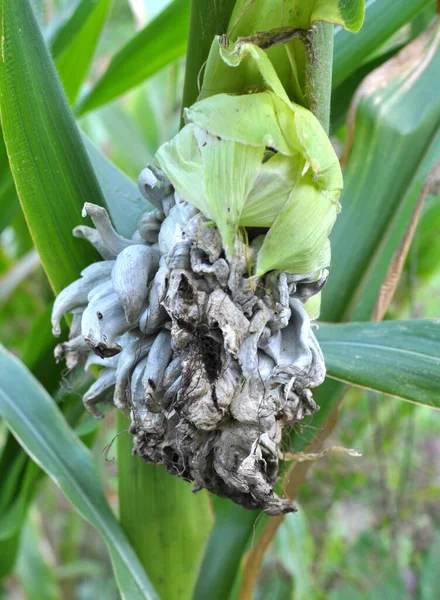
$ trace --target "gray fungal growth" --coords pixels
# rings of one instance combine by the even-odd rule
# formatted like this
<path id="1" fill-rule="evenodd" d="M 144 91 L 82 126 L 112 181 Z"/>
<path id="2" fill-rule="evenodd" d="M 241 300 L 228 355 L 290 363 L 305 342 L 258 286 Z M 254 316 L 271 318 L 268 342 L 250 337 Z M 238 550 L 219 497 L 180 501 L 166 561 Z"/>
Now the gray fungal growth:
<path id="1" fill-rule="evenodd" d="M 279 457 L 284 427 L 296 423 L 317 409 L 310 390 L 322 383 L 325 375 L 324 360 L 303 304 L 326 284 L 327 271 L 299 275 L 273 271 L 258 279 L 250 277 L 254 249 L 259 243 L 259 238 L 237 241 L 236 259 L 233 263 L 226 260 L 218 230 L 193 207 L 180 198 L 162 173 L 146 168 L 139 178 L 140 189 L 156 208 L 142 216 L 132 239 L 123 238 L 113 228 L 105 209 L 89 204 L 85 205 L 84 212 L 92 217 L 96 228 L 76 227 L 75 235 L 85 237 L 101 254 L 103 260 L 85 269 L 78 280 L 63 290 L 55 302 L 52 321 L 55 336 L 60 333 L 59 322 L 65 312 L 74 314 L 70 339 L 56 347 L 56 358 L 64 357 L 69 367 L 101 365 L 99 377 L 84 397 L 86 409 L 99 418 L 99 402 L 110 402 L 130 414 L 134 453 L 147 462 L 164 465 L 170 473 L 195 483 L 195 489 L 203 488 L 251 509 L 260 508 L 272 516 L 294 510 L 290 500 L 279 497 L 273 490 L 279 475 Z"/>

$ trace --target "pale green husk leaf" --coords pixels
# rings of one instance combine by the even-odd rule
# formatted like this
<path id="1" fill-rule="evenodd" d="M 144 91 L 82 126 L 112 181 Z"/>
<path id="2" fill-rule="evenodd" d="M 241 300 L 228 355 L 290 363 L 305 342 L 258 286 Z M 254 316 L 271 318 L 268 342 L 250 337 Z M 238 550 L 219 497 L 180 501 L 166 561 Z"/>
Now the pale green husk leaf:
<path id="1" fill-rule="evenodd" d="M 218 94 L 200 101 L 185 111 L 187 124 L 175 138 L 161 147 L 156 156 L 157 161 L 180 195 L 215 222 L 220 231 L 227 256 L 232 259 L 239 227 L 265 227 L 270 228 L 257 254 L 256 275 L 260 276 L 273 269 L 297 273 L 311 272 L 329 265 L 331 252 L 328 237 L 338 211 L 338 199 L 342 185 L 342 176 L 338 159 L 324 130 L 314 115 L 306 109 L 290 101 L 268 57 L 260 48 L 248 43 L 238 43 L 227 48 L 220 47 L 220 53 L 224 61 L 232 67 L 238 66 L 243 59 L 253 60 L 263 76 L 267 89 L 259 93 L 239 95 Z"/>

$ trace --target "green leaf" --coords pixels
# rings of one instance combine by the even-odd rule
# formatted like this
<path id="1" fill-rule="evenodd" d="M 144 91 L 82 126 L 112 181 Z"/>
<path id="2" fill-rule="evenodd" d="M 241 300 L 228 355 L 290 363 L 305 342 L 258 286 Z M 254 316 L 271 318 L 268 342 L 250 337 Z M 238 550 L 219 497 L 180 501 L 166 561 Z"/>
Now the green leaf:
<path id="1" fill-rule="evenodd" d="M 372 323 L 322 324 L 316 333 L 325 357 L 328 376 L 347 383 L 398 397 L 416 403 L 440 409 L 440 399 L 438 391 L 440 387 L 440 358 L 439 354 L 440 334 L 440 320 L 389 321 Z"/>
<path id="2" fill-rule="evenodd" d="M 169 6 L 141 31 L 134 36 L 118 53 L 113 56 L 107 70 L 82 100 L 78 104 L 77 111 L 79 115 L 105 104 L 136 86 L 170 63 L 184 54 L 186 48 L 189 17 L 189 0 L 174 0 Z"/>
<path id="3" fill-rule="evenodd" d="M 76 125 L 69 109 L 50 57 L 28 1 L 3 0 L 1 5 L 3 30 L 2 39 L 2 60 L 0 64 L 0 105 L 4 135 L 12 172 L 23 209 L 37 249 L 52 286 L 59 291 L 78 276 L 80 270 L 98 258 L 97 253 L 84 240 L 75 240 L 72 235 L 72 228 L 77 225 L 84 201 L 105 204 L 101 191 L 83 145 Z"/>
<path id="4" fill-rule="evenodd" d="M 81 120 L 81 127 L 87 134 L 100 147 L 105 148 L 108 159 L 112 162 L 135 181 L 146 164 L 152 163 L 154 154 L 149 149 L 141 134 L 138 125 L 133 121 L 128 113 L 128 106 L 115 102 L 87 114 Z"/>
<path id="5" fill-rule="evenodd" d="M 105 23 L 113 0 L 83 0 L 75 13 L 64 29 L 64 34 L 60 40 L 59 36 L 51 50 L 56 58 L 56 65 L 59 76 L 63 84 L 64 90 L 70 103 L 73 104 L 77 97 L 80 88 L 88 72 L 101 33 Z M 81 9 L 89 14 L 81 24 L 75 22 L 76 15 Z M 68 32 L 73 38 L 67 44 L 65 38 Z M 61 40 L 64 44 L 64 50 L 60 53 Z"/>
<path id="6" fill-rule="evenodd" d="M 12 462 L 5 468 L 4 464 L 5 460 L 2 455 L 2 470 L 6 470 L 5 477 L 3 478 L 5 489 L 3 489 L 0 498 L 2 506 L 0 520 L 0 541 L 2 546 L 12 538 L 16 536 L 19 537 L 22 527 L 26 517 L 27 510 L 37 491 L 37 483 L 39 479 L 39 469 L 26 455 L 16 443 L 14 439 L 8 437 L 8 443 L 9 449 L 8 456 Z"/>
<path id="7" fill-rule="evenodd" d="M 378 298 L 381 285 L 384 280 L 394 255 L 399 248 L 403 234 L 411 221 L 416 207 L 420 199 L 421 191 L 428 174 L 440 157 L 440 129 L 439 129 L 420 161 L 416 171 L 393 216 L 390 220 L 383 235 L 380 245 L 371 256 L 368 271 L 359 279 L 358 298 L 355 309 L 351 316 L 351 320 L 358 321 L 369 320 Z M 436 251 L 438 239 L 438 229 L 434 230 L 433 235 L 425 235 L 421 228 L 419 238 L 424 250 L 429 243 L 428 252 Z M 433 220 L 429 225 L 438 227 L 438 221 Z M 438 265 L 440 255 L 436 254 L 435 264 Z M 430 202 L 426 198 L 425 203 Z"/>
<path id="8" fill-rule="evenodd" d="M 432 2 L 432 0 L 412 0 L 408 2 L 397 2 L 393 0 L 372 0 L 367 3 L 365 11 L 365 22 L 355 37 L 343 29 L 336 29 L 334 35 L 334 52 L 333 89 L 339 85 L 360 66 L 361 62 L 396 31 L 413 19 L 415 15 Z"/>
<path id="9" fill-rule="evenodd" d="M 402 44 L 374 58 L 365 60 L 358 68 L 345 78 L 343 82 L 336 87 L 333 87 L 331 97 L 331 131 L 336 133 L 339 128 L 343 126 L 346 120 L 350 105 L 354 95 L 359 86 L 368 74 L 391 58 L 401 50 L 403 46 Z"/>
<path id="10" fill-rule="evenodd" d="M 2 484 L 0 491 L 0 558 L 0 579 L 7 575 L 13 568 L 19 542 L 21 531 L 29 506 L 33 500 L 37 491 L 42 472 L 38 467 L 27 455 L 12 435 L 9 432 L 2 450 L 0 460 L 0 480 Z M 55 342 L 51 329 L 50 317 L 51 309 L 36 319 L 29 331 L 22 353 L 23 362 L 36 374 L 43 385 L 52 392 L 56 391 L 62 374 L 63 366 L 55 364 L 53 353 Z"/>
<path id="11" fill-rule="evenodd" d="M 440 192 L 432 197 L 427 199 L 423 213 L 419 225 L 419 234 L 417 240 L 417 256 L 416 260 L 417 274 L 418 279 L 427 282 L 438 270 L 440 251 L 440 239 L 438 235 L 440 228 Z"/>
<path id="12" fill-rule="evenodd" d="M 314 186 L 312 174 L 307 173 L 295 187 L 285 205 L 279 213 L 272 227 L 266 235 L 258 257 L 257 274 L 266 272 L 272 269 L 284 270 L 297 273 L 308 273 L 327 267 L 330 263 L 330 245 L 328 237 L 335 222 L 338 210 L 337 201 L 331 200 Z"/>
<path id="13" fill-rule="evenodd" d="M 336 223 L 330 238 L 332 246 L 332 261 L 329 280 L 323 292 L 321 320 L 331 322 L 351 319 L 355 314 L 358 319 L 371 318 L 375 301 L 375 294 L 369 294 L 369 303 L 362 301 L 362 313 L 356 314 L 363 292 L 375 278 L 374 287 L 376 291 L 382 282 L 384 264 L 391 259 L 400 242 L 407 225 L 408 214 L 414 204 L 414 197 L 405 195 L 422 161 L 440 122 L 440 99 L 435 82 L 440 79 L 440 23 L 436 27 L 416 40 L 404 50 L 405 56 L 398 55 L 369 75 L 358 94 L 358 103 L 354 117 L 354 139 L 344 171 L 344 188 L 341 198 L 342 211 Z M 381 261 L 380 255 L 387 244 L 385 261 Z M 405 219 L 399 218 L 399 209 L 406 215 Z M 377 274 L 373 271 L 378 264 Z"/>
<path id="14" fill-rule="evenodd" d="M 158 598 L 142 568 L 137 557 L 125 537 L 106 500 L 92 456 L 69 427 L 59 410 L 51 398 L 20 362 L 2 349 L 0 353 L 0 412 L 18 440 L 32 458 L 54 481 L 83 517 L 93 525 L 106 541 L 122 596 L 132 599 L 153 599 Z"/>
<path id="15" fill-rule="evenodd" d="M 75 0 L 66 3 L 57 10 L 54 16 L 51 20 L 45 32 L 46 41 L 51 48 L 52 56 L 55 57 L 60 56 L 70 45 L 84 26 L 96 7 L 96 2 L 93 0 Z"/>
<path id="16" fill-rule="evenodd" d="M 139 87 L 130 94 L 128 99 L 127 110 L 130 116 L 130 120 L 136 128 L 137 136 L 141 136 L 152 156 L 160 144 L 161 137 L 164 131 L 173 126 L 173 120 L 168 113 L 172 111 L 176 98 L 168 98 L 168 105 L 164 111 L 164 103 L 168 80 L 164 76 L 169 75 L 166 68 L 160 75 L 158 74 L 154 79 Z M 174 78 L 174 83 L 177 84 L 178 76 L 179 72 L 177 67 L 173 72 Z"/>

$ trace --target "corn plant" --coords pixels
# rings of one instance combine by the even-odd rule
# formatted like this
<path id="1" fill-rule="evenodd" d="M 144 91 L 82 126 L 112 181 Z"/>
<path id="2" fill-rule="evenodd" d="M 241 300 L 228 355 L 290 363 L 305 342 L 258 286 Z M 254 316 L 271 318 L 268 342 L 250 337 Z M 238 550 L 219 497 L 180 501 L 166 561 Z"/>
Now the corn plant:
<path id="1" fill-rule="evenodd" d="M 386 320 L 426 198 L 438 193 L 440 177 L 440 97 L 435 85 L 440 76 L 440 24 L 432 0 L 406 2 L 347 0 L 173 0 L 113 55 L 105 68 L 92 68 L 92 60 L 113 4 L 108 0 L 82 0 L 61 4 L 49 24 L 44 23 L 39 2 L 0 0 L 2 30 L 0 72 L 1 149 L 0 226 L 11 231 L 20 257 L 2 279 L 5 297 L 41 263 L 53 294 L 46 288 L 43 309 L 15 355 L 1 348 L 0 414 L 7 428 L 2 439 L 0 509 L 1 578 L 13 572 L 21 537 L 32 539 L 32 529 L 22 530 L 40 482 L 48 475 L 106 543 L 121 598 L 252 598 L 265 554 L 287 514 L 296 511 L 294 500 L 311 464 L 330 451 L 358 454 L 352 449 L 324 445 L 337 420 L 347 384 L 439 409 L 439 323 L 434 319 Z M 110 509 L 90 447 L 110 410 L 116 411 L 119 516 Z M 130 128 L 146 141 L 145 164 L 122 138 Z M 110 161 L 88 135 L 98 143 L 102 118 L 111 134 Z M 159 127 L 154 99 L 173 115 Z M 178 62 L 186 52 L 184 82 L 180 81 Z M 135 96 L 101 109 L 135 88 Z"/>

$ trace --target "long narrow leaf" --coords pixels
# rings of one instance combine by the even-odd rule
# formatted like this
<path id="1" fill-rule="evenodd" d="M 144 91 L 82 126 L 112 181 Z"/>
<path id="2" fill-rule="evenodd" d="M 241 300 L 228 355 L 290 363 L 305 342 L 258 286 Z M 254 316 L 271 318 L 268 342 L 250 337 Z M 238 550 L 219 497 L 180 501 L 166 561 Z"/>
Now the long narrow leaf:
<path id="1" fill-rule="evenodd" d="M 229 598 L 235 582 L 243 556 L 249 547 L 254 528 L 261 516 L 261 512 L 257 510 L 251 511 L 233 503 L 229 500 L 218 498 L 213 498 L 213 504 L 215 511 L 215 522 L 208 540 L 194 594 L 194 600 L 223 600 Z"/>
<path id="2" fill-rule="evenodd" d="M 72 115 L 69 109 L 53 64 L 28 1 L 3 0 L 1 5 L 3 26 L 1 44 L 0 81 L 0 107 L 5 141 L 16 186 L 26 218 L 44 267 L 54 288 L 60 290 L 77 277 L 80 270 L 97 259 L 97 255 L 85 241 L 73 239 L 72 229 L 76 225 L 83 205 L 86 201 L 104 205 L 104 200 Z"/>
<path id="3" fill-rule="evenodd" d="M 66 46 L 62 52 L 56 51 L 56 62 L 57 70 L 70 103 L 73 104 L 77 97 L 80 88 L 87 74 L 101 33 L 107 18 L 113 0 L 100 0 L 97 2 L 94 0 L 83 0 L 82 5 L 92 5 L 93 10 L 88 15 L 81 27 L 76 27 L 75 35 Z M 73 25 L 70 21 L 67 25 Z"/>
<path id="4" fill-rule="evenodd" d="M 189 0 L 175 0 L 149 24 L 126 44 L 112 59 L 105 73 L 97 82 L 86 96 L 79 102 L 77 114 L 82 114 L 109 102 L 139 84 L 174 60 L 183 55 L 186 49 L 189 17 Z"/>
<path id="5" fill-rule="evenodd" d="M 355 313 L 367 281 L 376 278 L 376 291 L 381 284 L 379 271 L 384 271 L 378 256 L 387 240 L 388 261 L 390 260 L 406 228 L 407 222 L 399 220 L 400 231 L 390 232 L 400 210 L 414 203 L 413 197 L 405 195 L 420 165 L 440 123 L 440 99 L 436 83 L 440 78 L 440 21 L 436 27 L 419 38 L 403 50 L 404 54 L 391 59 L 366 79 L 358 93 L 356 109 L 351 118 L 354 139 L 344 173 L 344 189 L 341 197 L 342 211 L 331 234 L 332 250 L 331 275 L 323 294 L 321 319 L 332 322 L 350 319 Z M 360 319 L 370 318 L 373 311 L 375 299 L 373 295 L 368 309 L 364 300 Z M 378 266 L 378 276 L 373 272 L 375 262 Z"/>
<path id="6" fill-rule="evenodd" d="M 137 557 L 127 541 L 107 502 L 91 455 L 69 427 L 52 399 L 19 361 L 0 348 L 0 413 L 6 421 L 16 437 L 32 458 L 54 481 L 83 517 L 93 525 L 106 541 L 114 568 L 116 577 L 123 597 L 134 599 L 157 599 L 156 594 L 142 568 Z"/>
<path id="7" fill-rule="evenodd" d="M 82 119 L 81 125 L 84 131 L 94 140 L 102 140 L 102 144 L 108 151 L 108 158 L 132 179 L 136 180 L 139 174 L 146 165 L 153 162 L 154 151 L 149 150 L 138 126 L 132 119 L 127 106 L 123 106 L 119 103 L 115 102 L 89 114 Z"/>
<path id="8" fill-rule="evenodd" d="M 17 574 L 26 593 L 27 600 L 61 600 L 62 597 L 61 592 L 57 583 L 54 565 L 50 565 L 40 548 L 41 538 L 39 529 L 33 520 L 29 519 L 24 528 L 20 546 L 20 554 L 17 566 Z"/>
<path id="9" fill-rule="evenodd" d="M 317 335 L 326 360 L 328 376 L 352 384 L 399 397 L 406 400 L 440 409 L 440 320 L 389 321 L 374 323 L 358 323 L 321 325 Z"/>
<path id="10" fill-rule="evenodd" d="M 359 299 L 351 317 L 352 321 L 363 321 L 371 318 L 372 308 L 374 307 L 374 320 L 379 320 L 382 316 L 381 305 L 388 306 L 393 295 L 401 272 L 394 272 L 393 265 L 394 258 L 404 260 L 409 249 L 410 238 L 402 245 L 402 233 L 410 229 L 415 232 L 423 205 L 439 174 L 440 142 L 440 128 L 422 159 L 412 180 L 385 232 L 380 245 L 371 257 L 369 268 L 360 281 L 359 286 Z M 437 264 L 440 259 L 437 255 Z"/>
<path id="11" fill-rule="evenodd" d="M 52 53 L 54 57 L 60 56 L 71 44 L 90 17 L 97 4 L 95 0 L 74 0 L 68 3 L 64 3 L 57 11 L 54 17 L 49 24 L 45 32 L 45 36 Z"/>
<path id="12" fill-rule="evenodd" d="M 361 62 L 373 52 L 395 32 L 408 22 L 412 20 L 416 14 L 432 3 L 432 0 L 413 0 L 401 2 L 394 0 L 366 0 L 364 25 L 361 30 L 354 36 L 341 28 L 335 29 L 334 49 L 333 89 L 337 87 L 352 73 L 357 70 Z"/>

